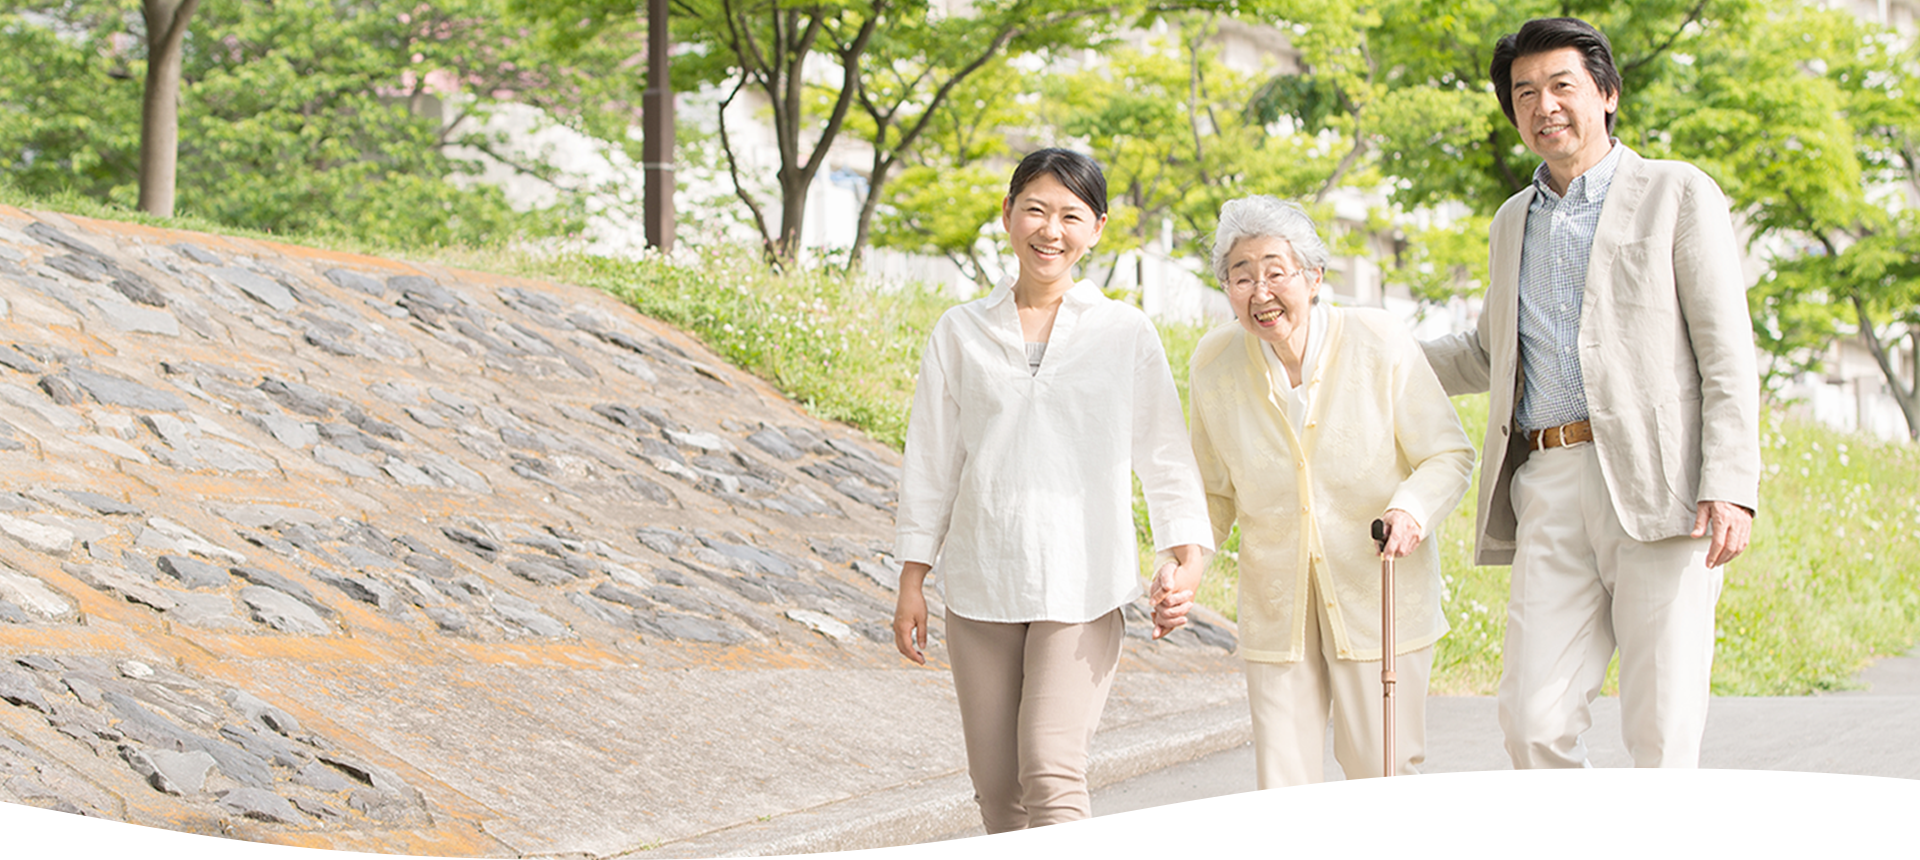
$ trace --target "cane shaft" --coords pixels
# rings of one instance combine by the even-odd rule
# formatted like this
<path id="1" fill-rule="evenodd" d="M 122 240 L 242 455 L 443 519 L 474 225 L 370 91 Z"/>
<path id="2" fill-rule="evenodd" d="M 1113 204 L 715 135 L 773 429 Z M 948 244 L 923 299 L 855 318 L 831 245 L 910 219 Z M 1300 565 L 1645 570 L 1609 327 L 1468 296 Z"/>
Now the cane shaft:
<path id="1" fill-rule="evenodd" d="M 1381 679 L 1383 690 L 1383 776 L 1395 775 L 1396 710 L 1394 704 L 1395 672 L 1394 563 L 1392 557 L 1383 554 L 1382 569 L 1382 618 L 1381 631 L 1382 662 Z"/>

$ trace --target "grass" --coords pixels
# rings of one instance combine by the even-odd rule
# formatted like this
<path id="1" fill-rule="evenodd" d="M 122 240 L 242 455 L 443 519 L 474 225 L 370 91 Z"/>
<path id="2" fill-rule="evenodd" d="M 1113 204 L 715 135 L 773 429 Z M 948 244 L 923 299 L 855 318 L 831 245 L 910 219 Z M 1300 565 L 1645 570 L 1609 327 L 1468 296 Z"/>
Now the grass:
<path id="1" fill-rule="evenodd" d="M 24 209 L 55 212 L 71 215 L 171 229 L 211 233 L 371 255 L 415 259 L 432 256 L 447 249 L 438 248 L 398 247 L 349 235 L 333 233 L 275 233 L 227 224 L 188 214 L 164 218 L 71 192 L 49 195 L 27 194 L 12 186 L 0 174 L 0 203 Z"/>
<path id="2" fill-rule="evenodd" d="M 1873 657 L 1902 653 L 1920 638 L 1920 447 L 1864 440 L 1773 414 L 1764 429 L 1762 501 L 1749 551 L 1729 567 L 1719 608 L 1713 692 L 1724 695 L 1799 695 L 1844 688 Z M 825 272 L 773 275 L 746 251 L 684 251 L 672 264 L 657 257 L 634 261 L 510 248 L 387 248 L 343 236 L 271 235 L 190 219 L 156 219 L 79 197 L 23 198 L 0 187 L 0 201 L 19 206 L 183 229 L 225 233 L 575 283 L 609 291 L 650 315 L 691 331 L 733 363 L 764 378 L 821 417 L 848 422 L 897 448 L 901 446 L 921 347 L 933 323 L 951 301 L 928 290 L 878 288 Z M 1430 538 L 1441 542 L 1445 611 L 1453 630 L 1436 648 L 1434 693 L 1486 694 L 1498 683 L 1508 569 L 1471 565 L 1475 491 Z M 1215 558 L 1199 598 L 1205 605 L 1235 616 L 1237 534 Z M 1187 359 L 1206 326 L 1168 325 L 1160 330 L 1184 402 Z M 1455 400 L 1463 422 L 1477 443 L 1485 425 L 1485 396 Z"/>
<path id="3" fill-rule="evenodd" d="M 1751 549 L 1730 567 L 1718 614 L 1714 692 L 1731 695 L 1797 695 L 1845 688 L 1855 673 L 1871 658 L 1902 653 L 1913 645 L 1920 626 L 1920 446 L 1863 439 L 1775 415 L 1764 429 L 1762 500 Z"/>
<path id="4" fill-rule="evenodd" d="M 1761 504 L 1748 551 L 1728 567 L 1716 619 L 1717 644 L 1712 689 L 1715 695 L 1801 695 L 1845 689 L 1872 658 L 1902 654 L 1920 638 L 1920 449 L 1910 444 L 1877 442 L 1786 417 L 1776 410 L 1763 428 Z M 1475 490 L 1470 493 L 1439 534 L 1447 593 L 1445 610 L 1453 629 L 1437 648 L 1432 688 L 1435 693 L 1489 694 L 1497 685 L 1504 625 L 1508 568 L 1471 566 Z M 1485 398 L 1464 398 L 1455 402 L 1477 443 L 1484 422 Z"/>

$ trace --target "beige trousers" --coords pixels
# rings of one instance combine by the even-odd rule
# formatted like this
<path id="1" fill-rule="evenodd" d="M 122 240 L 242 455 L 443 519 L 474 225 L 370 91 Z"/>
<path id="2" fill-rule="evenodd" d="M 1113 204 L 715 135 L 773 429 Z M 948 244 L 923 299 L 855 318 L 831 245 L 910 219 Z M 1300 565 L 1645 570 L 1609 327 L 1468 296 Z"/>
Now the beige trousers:
<path id="1" fill-rule="evenodd" d="M 980 622 L 946 612 L 948 650 L 963 726 L 970 774 L 986 831 L 996 833 L 1090 818 L 1090 799 L 1086 779 L 1090 743 L 1109 692 L 1125 631 L 1119 609 L 1087 623 L 1032 622 L 1024 623 Z"/>
<path id="2" fill-rule="evenodd" d="M 1324 781 L 1324 740 L 1330 715 L 1333 723 L 1336 761 L 1348 779 L 1380 777 L 1384 770 L 1383 693 L 1379 661 L 1362 662 L 1338 659 L 1317 583 L 1310 580 L 1308 604 L 1321 609 L 1306 626 L 1305 659 L 1289 663 L 1248 662 L 1245 668 L 1252 716 L 1258 788 L 1263 789 L 1318 783 Z M 1396 657 L 1395 668 L 1396 773 L 1413 775 L 1424 760 L 1426 697 L 1435 649 L 1430 646 Z"/>
<path id="3" fill-rule="evenodd" d="M 1710 539 L 1683 537 L 1644 543 L 1626 535 L 1617 515 L 1593 445 L 1584 444 L 1533 452 L 1512 479 L 1512 497 L 1518 518 L 1498 716 L 1515 768 L 1590 767 L 1582 734 L 1592 725 L 1590 702 L 1598 695 L 1616 646 L 1620 657 L 1619 686 L 1623 739 L 1636 767 L 1697 767 L 1706 718 L 1714 641 L 1714 611 L 1723 580 L 1722 571 L 1704 566 Z"/>

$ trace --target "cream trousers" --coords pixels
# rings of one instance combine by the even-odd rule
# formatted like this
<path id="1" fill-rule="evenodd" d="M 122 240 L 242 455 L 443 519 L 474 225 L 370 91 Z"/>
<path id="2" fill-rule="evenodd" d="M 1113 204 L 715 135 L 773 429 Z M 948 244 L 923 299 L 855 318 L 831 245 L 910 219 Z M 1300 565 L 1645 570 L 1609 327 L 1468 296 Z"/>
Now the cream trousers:
<path id="1" fill-rule="evenodd" d="M 1383 696 L 1379 661 L 1360 662 L 1338 659 L 1318 583 L 1310 579 L 1309 603 L 1318 608 L 1317 623 L 1306 624 L 1305 659 L 1289 663 L 1246 662 L 1246 673 L 1253 726 L 1258 788 L 1264 789 L 1323 782 L 1324 778 L 1324 741 L 1330 715 L 1333 723 L 1336 761 L 1348 779 L 1380 777 L 1384 765 Z M 1395 709 L 1397 774 L 1414 774 L 1424 761 L 1426 696 L 1435 649 L 1430 646 L 1396 657 Z"/>
<path id="2" fill-rule="evenodd" d="M 1710 539 L 1682 537 L 1647 543 L 1628 537 L 1618 518 L 1593 444 L 1582 444 L 1533 452 L 1512 479 L 1512 497 L 1518 519 L 1498 715 L 1515 768 L 1590 767 L 1582 735 L 1592 725 L 1590 702 L 1598 695 L 1617 646 L 1622 730 L 1627 749 L 1637 767 L 1697 767 L 1706 718 L 1714 642 L 1714 612 L 1724 574 L 1704 566 Z"/>
<path id="3" fill-rule="evenodd" d="M 947 642 L 972 781 L 986 831 L 996 833 L 1089 818 L 1090 802 L 1086 774 L 1091 740 L 1109 692 L 1125 631 L 1119 609 L 1087 623 L 1032 622 L 1026 623 L 980 622 L 947 612 Z"/>

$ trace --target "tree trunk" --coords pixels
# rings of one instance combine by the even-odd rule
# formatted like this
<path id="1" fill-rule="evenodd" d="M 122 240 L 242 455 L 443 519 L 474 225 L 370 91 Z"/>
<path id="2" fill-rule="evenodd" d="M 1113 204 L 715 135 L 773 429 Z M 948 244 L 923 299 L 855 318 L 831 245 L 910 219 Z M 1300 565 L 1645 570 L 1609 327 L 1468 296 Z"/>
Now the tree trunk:
<path id="1" fill-rule="evenodd" d="M 1915 338 L 1916 356 L 1916 378 L 1912 386 L 1904 387 L 1885 344 L 1881 342 L 1864 301 L 1857 294 L 1850 297 L 1859 321 L 1860 336 L 1875 359 L 1888 384 L 1888 388 L 1902 412 L 1908 426 L 1910 439 L 1920 443 L 1920 334 L 1910 330 L 1909 335 Z"/>
<path id="2" fill-rule="evenodd" d="M 813 171 L 793 170 L 781 170 L 780 183 L 782 191 L 780 232 L 776 244 L 777 264 L 784 268 L 789 268 L 798 263 L 802 247 L 802 233 L 806 211 L 808 191 L 813 177 Z M 818 145 L 824 150 L 825 144 Z"/>
<path id="3" fill-rule="evenodd" d="M 178 116 L 183 43 L 187 24 L 200 0 L 144 0 L 143 9 L 147 32 L 148 60 L 143 97 L 138 206 L 141 211 L 161 217 L 172 217 L 174 210 L 178 144 Z"/>
<path id="4" fill-rule="evenodd" d="M 880 198 L 880 190 L 886 185 L 894 159 L 890 157 L 882 158 L 877 147 L 869 177 L 868 189 L 858 217 L 855 240 L 849 260 L 849 271 L 857 271 L 862 267 L 871 238 L 871 223 Z"/>

